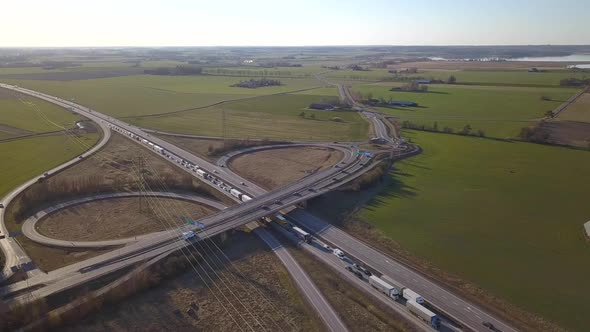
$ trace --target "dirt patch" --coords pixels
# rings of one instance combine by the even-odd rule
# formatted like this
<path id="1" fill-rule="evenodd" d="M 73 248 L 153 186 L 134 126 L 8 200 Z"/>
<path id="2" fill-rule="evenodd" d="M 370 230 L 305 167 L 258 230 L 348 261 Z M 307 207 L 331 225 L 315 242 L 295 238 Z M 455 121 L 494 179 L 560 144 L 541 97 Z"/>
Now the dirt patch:
<path id="1" fill-rule="evenodd" d="M 86 203 L 61 210 L 43 219 L 37 224 L 37 228 L 41 234 L 52 238 L 76 241 L 94 241 L 125 238 L 164 230 L 186 223 L 181 218 L 185 217 L 194 220 L 204 217 L 213 213 L 214 209 L 200 204 L 167 198 L 141 198 L 122 198 L 97 201 Z M 159 211 L 153 211 L 158 207 L 165 209 L 169 208 L 170 213 L 163 214 Z"/>
<path id="2" fill-rule="evenodd" d="M 267 189 L 272 190 L 293 182 L 310 174 L 323 170 L 339 162 L 343 156 L 342 152 L 328 148 L 314 147 L 295 147 L 289 148 L 272 149 L 241 155 L 231 160 L 229 166 L 238 173 Z"/>
<path id="3" fill-rule="evenodd" d="M 214 270 L 207 268 L 205 263 L 198 270 L 206 280 L 205 271 L 213 278 L 205 283 L 192 269 L 178 277 L 165 282 L 159 287 L 150 289 L 116 305 L 103 307 L 99 313 L 76 324 L 62 329 L 66 331 L 175 331 L 232 331 L 242 329 L 248 330 L 248 323 L 256 330 L 287 331 L 320 331 L 324 328 L 299 295 L 287 272 L 273 253 L 256 237 L 238 231 L 229 240 L 232 244 L 224 251 L 231 261 L 231 267 L 225 259 L 223 264 L 214 259 L 208 260 Z M 219 277 L 232 287 L 234 294 L 230 293 Z M 242 311 L 242 317 L 238 315 L 231 305 Z M 234 323 L 232 317 L 236 319 L 239 324 Z M 255 316 L 248 315 L 248 311 Z"/>
<path id="4" fill-rule="evenodd" d="M 71 167 L 66 171 L 49 178 L 47 182 L 58 181 L 64 178 L 73 179 L 82 177 L 86 177 L 92 174 L 99 174 L 107 183 L 111 184 L 118 182 L 132 183 L 136 182 L 141 168 L 144 178 L 149 177 L 156 176 L 156 170 L 160 178 L 187 176 L 187 174 L 167 161 L 119 134 L 113 133 L 110 140 L 100 152 L 89 157 L 84 161 Z"/>
<path id="5" fill-rule="evenodd" d="M 558 121 L 546 121 L 541 124 L 541 128 L 550 132 L 550 140 L 552 143 L 575 146 L 585 148 L 590 147 L 590 123 L 585 122 L 569 121 L 560 120 Z"/>
<path id="6" fill-rule="evenodd" d="M 559 120 L 577 121 L 582 122 L 590 123 L 590 93 L 587 92 L 580 95 L 573 103 L 568 106 L 557 116 Z"/>

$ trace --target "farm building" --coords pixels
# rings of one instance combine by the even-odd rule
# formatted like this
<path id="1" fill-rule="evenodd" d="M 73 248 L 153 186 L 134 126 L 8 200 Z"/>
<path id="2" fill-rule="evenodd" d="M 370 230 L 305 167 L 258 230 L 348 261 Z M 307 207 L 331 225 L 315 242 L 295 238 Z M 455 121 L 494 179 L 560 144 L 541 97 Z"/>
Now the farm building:
<path id="1" fill-rule="evenodd" d="M 320 103 L 313 103 L 309 105 L 310 110 L 311 109 L 320 110 L 334 110 L 335 108 L 334 106 L 330 104 Z"/>
<path id="2" fill-rule="evenodd" d="M 411 107 L 416 107 L 419 105 L 415 102 L 407 101 L 396 100 L 394 100 L 387 103 L 392 106 Z"/>

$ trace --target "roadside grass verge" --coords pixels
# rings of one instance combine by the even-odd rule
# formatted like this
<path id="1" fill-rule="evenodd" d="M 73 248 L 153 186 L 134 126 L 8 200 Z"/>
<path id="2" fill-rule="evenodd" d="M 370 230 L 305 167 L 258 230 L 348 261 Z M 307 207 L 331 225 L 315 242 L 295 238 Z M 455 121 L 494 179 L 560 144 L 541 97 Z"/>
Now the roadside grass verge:
<path id="1" fill-rule="evenodd" d="M 340 315 L 347 326 L 353 331 L 387 331 L 391 332 L 412 331 L 413 327 L 409 326 L 398 314 L 378 303 L 368 295 L 347 283 L 344 279 L 331 269 L 324 266 L 321 262 L 300 250 L 295 248 L 288 251 L 295 257 L 297 262 L 301 265 L 329 302 Z"/>

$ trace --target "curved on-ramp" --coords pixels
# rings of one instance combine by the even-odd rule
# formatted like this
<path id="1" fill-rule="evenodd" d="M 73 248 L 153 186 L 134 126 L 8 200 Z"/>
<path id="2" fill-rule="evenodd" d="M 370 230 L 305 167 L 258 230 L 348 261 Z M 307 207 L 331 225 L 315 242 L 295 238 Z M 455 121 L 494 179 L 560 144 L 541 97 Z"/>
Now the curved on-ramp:
<path id="1" fill-rule="evenodd" d="M 0 281 L 7 279 L 14 274 L 13 268 L 17 268 L 31 263 L 30 259 L 15 239 L 11 237 L 5 224 L 5 209 L 11 202 L 17 196 L 30 186 L 36 183 L 41 178 L 45 175 L 40 174 L 17 187 L 4 196 L 0 201 L 5 208 L 0 209 L 0 235 L 4 236 L 0 241 L 0 247 L 4 254 L 5 258 L 5 263 L 0 275 Z M 82 160 L 80 156 L 85 157 L 94 153 L 103 147 L 108 141 L 111 135 L 111 131 L 105 123 L 94 118 L 90 115 L 83 114 L 83 116 L 92 120 L 102 129 L 102 139 L 90 149 L 84 152 L 80 155 L 66 162 L 47 171 L 45 173 L 53 174 L 62 170 Z M 13 89 L 12 86 L 0 83 L 0 88 Z M 66 104 L 61 104 L 62 107 L 68 108 Z M 56 103 L 54 100 L 50 102 Z"/>
<path id="2" fill-rule="evenodd" d="M 56 239 L 40 234 L 35 225 L 43 218 L 60 210 L 74 206 L 94 201 L 121 198 L 144 196 L 166 198 L 170 198 L 200 203 L 221 210 L 226 208 L 223 204 L 219 202 L 199 196 L 184 193 L 162 192 L 128 192 L 126 193 L 114 193 L 94 195 L 75 199 L 57 204 L 40 211 L 26 220 L 23 224 L 22 229 L 23 235 L 35 242 L 49 246 L 71 248 L 103 248 L 124 245 L 155 236 L 168 231 L 158 232 L 120 239 L 93 241 L 73 241 Z"/>

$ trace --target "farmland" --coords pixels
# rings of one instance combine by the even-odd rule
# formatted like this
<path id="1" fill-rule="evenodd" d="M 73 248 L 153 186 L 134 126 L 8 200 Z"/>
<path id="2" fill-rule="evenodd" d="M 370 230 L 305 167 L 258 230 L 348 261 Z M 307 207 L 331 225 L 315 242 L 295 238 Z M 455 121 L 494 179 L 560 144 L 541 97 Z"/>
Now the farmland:
<path id="1" fill-rule="evenodd" d="M 126 118 L 130 122 L 139 126 L 165 131 L 203 135 L 222 136 L 222 116 L 224 116 L 227 135 L 233 137 L 247 137 L 334 140 L 341 140 L 365 138 L 368 126 L 364 120 L 356 114 L 343 112 L 338 114 L 305 110 L 310 103 L 337 97 L 336 88 L 321 87 L 324 84 L 314 79 L 280 79 L 284 85 L 254 89 L 237 88 L 229 86 L 243 79 L 239 77 L 206 76 L 184 77 L 174 77 L 142 75 L 77 81 L 10 81 L 16 84 L 70 99 L 116 117 Z M 304 118 L 299 115 L 304 110 L 310 117 Z M 341 118 L 339 122 L 331 120 L 335 117 Z"/>
<path id="2" fill-rule="evenodd" d="M 4 89 L 0 89 L 0 135 L 4 134 L 5 136 L 0 136 L 0 138 L 12 137 L 30 133 L 40 133 L 72 128 L 75 122 L 81 119 L 81 117 L 71 113 L 53 104 L 14 93 Z M 3 131 L 2 127 L 6 128 Z"/>
<path id="3" fill-rule="evenodd" d="M 574 103 L 569 106 L 561 113 L 559 115 L 558 119 L 561 120 L 576 121 L 581 122 L 590 123 L 590 93 L 583 93 Z"/>
<path id="4" fill-rule="evenodd" d="M 0 197 L 18 185 L 35 176 L 40 175 L 45 171 L 62 163 L 73 158 L 84 151 L 98 140 L 98 134 L 88 134 L 80 137 L 75 141 L 68 136 L 55 136 L 39 138 L 30 138 L 9 142 L 0 143 L 0 153 L 3 157 L 0 166 Z"/>
<path id="5" fill-rule="evenodd" d="M 379 108 L 384 112 L 415 123 L 430 126 L 436 121 L 440 130 L 447 126 L 457 131 L 468 123 L 476 130 L 484 130 L 487 136 L 503 138 L 516 136 L 521 128 L 526 126 L 531 122 L 543 117 L 545 112 L 552 110 L 577 92 L 577 89 L 492 86 L 434 85 L 430 85 L 428 92 L 413 92 L 389 91 L 395 84 L 378 83 L 353 86 L 353 90 L 360 92 L 364 97 L 368 93 L 372 93 L 373 98 L 378 98 L 413 101 L 418 103 L 419 107 L 397 108 Z M 543 96 L 548 96 L 552 100 L 542 100 Z"/>
<path id="6" fill-rule="evenodd" d="M 359 218 L 375 226 L 413 254 L 425 258 L 444 270 L 476 283 L 483 288 L 521 307 L 553 320 L 564 326 L 581 331 L 589 324 L 586 301 L 590 295 L 586 289 L 577 287 L 590 278 L 590 269 L 587 264 L 590 254 L 582 232 L 582 225 L 590 216 L 586 190 L 590 185 L 590 152 L 522 143 L 511 143 L 441 134 L 406 131 L 405 135 L 419 144 L 424 150 L 423 154 L 397 164 L 389 183 L 360 213 Z"/>
<path id="7" fill-rule="evenodd" d="M 282 139 L 303 140 L 361 140 L 366 139 L 368 131 L 368 124 L 355 112 L 331 112 L 307 110 L 308 105 L 329 96 L 303 95 L 288 94 L 271 96 L 233 102 L 205 109 L 154 117 L 146 117 L 128 118 L 130 122 L 142 127 L 152 128 L 164 131 L 215 136 L 223 136 L 224 115 L 225 117 L 225 134 L 229 137 Z M 305 118 L 300 115 L 302 111 L 306 114 Z M 336 116 L 341 121 L 333 121 Z"/>
<path id="8" fill-rule="evenodd" d="M 94 108 L 99 111 L 117 117 L 139 116 L 164 113 L 206 106 L 223 101 L 301 90 L 322 86 L 317 80 L 281 80 L 284 85 L 273 87 L 254 89 L 248 89 L 229 86 L 244 78 L 234 77 L 224 77 L 208 76 L 174 77 L 150 75 L 67 81 L 33 80 L 6 80 L 12 83 L 68 99 L 73 99 L 78 103 Z"/>
<path id="9" fill-rule="evenodd" d="M 589 77 L 588 73 L 575 73 L 564 69 L 556 70 L 549 70 L 542 72 L 529 72 L 524 68 L 518 70 L 512 69 L 500 68 L 493 70 L 485 70 L 480 68 L 476 68 L 468 70 L 458 69 L 432 69 L 434 68 L 420 69 L 418 66 L 418 72 L 414 74 L 392 74 L 387 71 L 390 69 L 371 69 L 367 71 L 361 71 L 345 70 L 333 71 L 325 75 L 328 79 L 344 81 L 406 81 L 416 78 L 433 79 L 446 81 L 451 75 L 455 76 L 458 84 L 479 85 L 496 85 L 521 86 L 558 87 L 562 79 L 573 77 L 581 79 Z M 405 64 L 401 64 L 402 68 L 407 68 Z M 415 65 L 421 65 L 417 62 Z"/>

